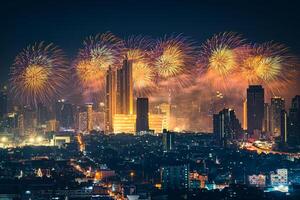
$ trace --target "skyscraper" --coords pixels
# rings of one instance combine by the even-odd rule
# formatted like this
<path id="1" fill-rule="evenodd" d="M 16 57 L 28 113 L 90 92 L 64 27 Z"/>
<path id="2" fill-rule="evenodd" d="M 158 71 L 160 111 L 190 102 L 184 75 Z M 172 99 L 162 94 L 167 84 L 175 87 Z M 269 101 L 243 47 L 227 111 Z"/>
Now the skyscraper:
<path id="1" fill-rule="evenodd" d="M 110 67 L 108 71 L 107 70 L 106 83 L 106 103 L 105 128 L 106 126 L 105 130 L 109 132 L 113 132 L 113 118 L 116 113 L 116 94 L 117 90 L 116 79 L 116 72 L 114 72 Z"/>
<path id="2" fill-rule="evenodd" d="M 63 105 L 61 112 L 62 119 L 61 120 L 61 125 L 59 125 L 65 128 L 71 128 L 74 124 L 74 113 L 73 111 L 74 107 L 71 103 L 65 102 Z"/>
<path id="3" fill-rule="evenodd" d="M 117 113 L 120 114 L 133 114 L 133 88 L 132 69 L 132 62 L 126 59 L 123 61 L 123 65 L 122 68 L 117 71 Z"/>
<path id="4" fill-rule="evenodd" d="M 285 108 L 285 102 L 283 98 L 279 97 L 274 97 L 272 98 L 271 99 L 270 119 L 270 125 L 272 134 L 274 137 L 278 137 L 282 134 L 280 134 L 281 127 L 281 113 Z"/>
<path id="5" fill-rule="evenodd" d="M 280 120 L 280 134 L 281 142 L 282 144 L 286 144 L 288 139 L 288 121 L 287 112 L 284 110 L 281 111 Z"/>
<path id="6" fill-rule="evenodd" d="M 291 145 L 300 145 L 300 106 L 300 95 L 296 95 L 292 100 L 291 107 L 289 113 L 289 118 L 288 135 L 288 143 Z"/>
<path id="7" fill-rule="evenodd" d="M 90 132 L 93 128 L 93 105 L 92 103 L 88 103 L 86 104 L 87 120 L 87 129 L 86 127 L 87 132 Z"/>
<path id="8" fill-rule="evenodd" d="M 249 134 L 253 134 L 254 129 L 255 130 L 262 131 L 264 114 L 264 90 L 262 86 L 260 85 L 250 85 L 248 89 L 247 90 L 247 129 Z"/>
<path id="9" fill-rule="evenodd" d="M 231 109 L 223 109 L 223 110 L 218 113 L 220 114 L 214 114 L 213 119 L 213 132 L 218 144 L 224 147 L 225 147 L 229 144 L 230 140 L 237 138 L 238 136 L 242 131 L 242 129 L 240 123 L 235 114 L 235 111 Z"/>
<path id="10" fill-rule="evenodd" d="M 149 114 L 148 98 L 137 98 L 137 106 L 136 113 L 137 111 L 136 118 L 136 130 L 137 132 L 144 131 L 148 131 L 149 129 L 149 119 L 148 112 Z"/>
<path id="11" fill-rule="evenodd" d="M 5 91 L 3 90 L 1 90 L 0 93 L 0 119 L 4 117 L 7 113 L 7 95 Z"/>
<path id="12" fill-rule="evenodd" d="M 270 130 L 270 105 L 267 103 L 265 103 L 264 106 L 264 114 L 263 127 L 263 131 L 265 132 L 269 132 Z"/>
<path id="13" fill-rule="evenodd" d="M 48 111 L 46 106 L 41 103 L 38 103 L 37 108 L 37 121 L 38 125 L 45 125 L 47 120 L 48 120 Z"/>
<path id="14" fill-rule="evenodd" d="M 243 103 L 243 129 L 246 130 L 247 130 L 247 99 L 245 99 Z"/>

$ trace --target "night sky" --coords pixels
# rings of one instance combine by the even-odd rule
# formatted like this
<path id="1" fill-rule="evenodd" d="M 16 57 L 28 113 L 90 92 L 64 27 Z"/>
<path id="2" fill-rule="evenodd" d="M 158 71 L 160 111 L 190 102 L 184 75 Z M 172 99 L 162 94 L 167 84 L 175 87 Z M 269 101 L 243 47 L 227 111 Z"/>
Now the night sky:
<path id="1" fill-rule="evenodd" d="M 300 51 L 300 43 L 299 39 L 300 33 L 300 10 L 297 1 L 281 1 L 274 3 L 276 1 L 214 1 L 162 0 L 158 1 L 154 0 L 149 1 L 135 0 L 126 1 L 100 0 L 84 0 L 78 1 L 51 0 L 37 1 L 29 0 L 25 1 L 2 0 L 0 4 L 0 22 L 1 27 L 0 36 L 0 82 L 6 81 L 9 73 L 9 68 L 18 52 L 28 45 L 37 41 L 52 42 L 64 49 L 70 60 L 74 57 L 84 38 L 90 35 L 110 31 L 121 37 L 125 37 L 134 34 L 142 34 L 157 37 L 173 33 L 182 33 L 195 39 L 199 44 L 217 32 L 229 31 L 238 32 L 253 42 L 262 42 L 271 40 L 285 44 L 290 47 L 292 52 L 299 55 Z"/>

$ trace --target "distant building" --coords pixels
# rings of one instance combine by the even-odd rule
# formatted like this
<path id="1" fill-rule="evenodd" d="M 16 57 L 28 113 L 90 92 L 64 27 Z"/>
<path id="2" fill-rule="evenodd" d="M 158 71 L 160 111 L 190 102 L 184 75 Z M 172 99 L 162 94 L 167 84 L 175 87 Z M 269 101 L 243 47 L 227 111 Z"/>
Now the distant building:
<path id="1" fill-rule="evenodd" d="M 264 106 L 264 113 L 263 128 L 263 132 L 270 132 L 271 128 L 270 130 L 270 105 L 267 103 L 265 103 Z"/>
<path id="2" fill-rule="evenodd" d="M 37 108 L 37 123 L 39 126 L 44 125 L 45 125 L 47 120 L 48 120 L 49 116 L 48 110 L 46 106 L 41 103 L 38 103 Z"/>
<path id="3" fill-rule="evenodd" d="M 108 132 L 113 132 L 113 118 L 116 113 L 116 97 L 117 93 L 116 76 L 116 72 L 109 68 L 108 72 L 107 70 L 106 81 L 106 113 L 105 118 L 106 116 L 105 123 L 105 130 Z"/>
<path id="4" fill-rule="evenodd" d="M 186 190 L 190 189 L 189 188 L 189 165 L 185 164 L 183 165 L 177 165 L 165 166 L 161 167 L 161 175 L 162 189 L 165 191 Z"/>
<path id="5" fill-rule="evenodd" d="M 165 129 L 169 130 L 170 126 L 169 128 L 171 116 L 171 105 L 168 103 L 163 103 L 159 105 L 160 113 L 165 115 L 166 117 L 164 128 Z"/>
<path id="6" fill-rule="evenodd" d="M 136 132 L 135 127 L 136 129 L 136 115 L 126 114 L 115 114 L 113 120 L 113 127 L 114 133 L 130 133 L 134 134 Z"/>
<path id="7" fill-rule="evenodd" d="M 163 135 L 163 148 L 165 152 L 168 152 L 173 150 L 174 148 L 174 138 L 175 134 L 171 132 L 164 130 Z"/>
<path id="8" fill-rule="evenodd" d="M 93 112 L 93 128 L 94 130 L 98 130 L 105 131 L 105 112 Z"/>
<path id="9" fill-rule="evenodd" d="M 61 114 L 62 118 L 60 122 L 60 126 L 66 128 L 72 128 L 74 125 L 74 105 L 70 104 L 72 103 L 65 102 L 63 105 L 61 112 Z"/>
<path id="10" fill-rule="evenodd" d="M 283 144 L 287 144 L 288 140 L 288 119 L 287 112 L 284 110 L 281 111 L 280 120 L 280 133 L 281 143 Z"/>
<path id="11" fill-rule="evenodd" d="M 154 133 L 162 133 L 163 131 L 163 129 L 168 129 L 166 128 L 170 126 L 168 126 L 167 117 L 165 114 L 149 114 L 149 129 L 154 131 Z"/>
<path id="12" fill-rule="evenodd" d="M 235 111 L 231 109 L 223 109 L 223 110 L 218 113 L 220 114 L 214 114 L 213 119 L 213 129 L 214 135 L 218 144 L 224 147 L 226 147 L 230 142 L 232 140 L 238 137 L 238 135 L 242 133 L 242 129 L 240 123 L 235 114 Z"/>
<path id="13" fill-rule="evenodd" d="M 271 99 L 270 117 L 270 126 L 273 138 L 274 137 L 278 137 L 282 134 L 280 134 L 281 127 L 281 113 L 285 108 L 285 102 L 283 98 L 279 97 L 274 97 L 272 98 Z"/>
<path id="14" fill-rule="evenodd" d="M 78 122 L 77 120 L 78 125 L 77 126 L 79 131 L 84 132 L 88 131 L 87 130 L 87 112 L 79 112 L 78 115 Z"/>
<path id="15" fill-rule="evenodd" d="M 291 107 L 289 111 L 289 117 L 288 136 L 288 141 L 289 145 L 300 145 L 300 133 L 299 135 L 300 129 L 300 95 L 296 95 L 292 100 Z"/>
<path id="16" fill-rule="evenodd" d="M 59 121 L 58 121 L 54 119 L 50 120 L 48 120 L 46 124 L 46 132 L 55 132 L 59 131 Z"/>
<path id="17" fill-rule="evenodd" d="M 260 85 L 250 85 L 248 89 L 247 90 L 247 129 L 249 134 L 253 134 L 253 131 L 256 130 L 262 131 L 264 114 L 264 90 L 262 86 Z"/>
<path id="18" fill-rule="evenodd" d="M 87 103 L 86 106 L 87 120 L 86 118 L 87 124 L 86 131 L 89 132 L 92 130 L 93 130 L 93 104 L 91 103 Z"/>
<path id="19" fill-rule="evenodd" d="M 247 99 L 245 99 L 243 103 L 243 130 L 247 130 Z"/>
<path id="20" fill-rule="evenodd" d="M 252 175 L 248 176 L 248 180 L 250 185 L 257 187 L 265 187 L 266 185 L 266 176 L 262 174 L 257 174 L 259 175 Z"/>
<path id="21" fill-rule="evenodd" d="M 137 102 L 136 107 L 137 105 L 136 114 L 136 132 L 144 131 L 148 131 L 149 129 L 149 114 L 148 116 L 149 111 L 148 98 L 137 98 Z"/>
<path id="22" fill-rule="evenodd" d="M 5 90 L 0 90 L 0 120 L 6 115 L 8 111 L 8 107 L 7 103 L 8 99 L 6 98 L 8 98 Z"/>
<path id="23" fill-rule="evenodd" d="M 271 173 L 270 177 L 271 185 L 271 186 L 275 186 L 286 185 L 288 184 L 288 170 L 286 169 L 277 169 L 275 173 Z"/>

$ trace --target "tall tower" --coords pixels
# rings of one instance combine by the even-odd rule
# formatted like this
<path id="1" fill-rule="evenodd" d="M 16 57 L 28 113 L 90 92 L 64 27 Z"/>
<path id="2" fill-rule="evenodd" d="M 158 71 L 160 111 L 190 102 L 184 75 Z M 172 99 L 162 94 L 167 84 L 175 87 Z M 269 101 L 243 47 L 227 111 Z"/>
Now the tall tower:
<path id="1" fill-rule="evenodd" d="M 265 103 L 264 106 L 264 114 L 263 127 L 263 131 L 265 132 L 269 132 L 270 130 L 270 105 L 267 103 Z"/>
<path id="2" fill-rule="evenodd" d="M 89 132 L 93 129 L 93 107 L 92 103 L 87 103 L 86 105 L 87 121 L 86 131 Z"/>
<path id="3" fill-rule="evenodd" d="M 250 85 L 248 89 L 247 90 L 247 125 L 248 133 L 252 135 L 254 130 L 262 131 L 264 114 L 264 90 L 262 86 L 260 85 Z"/>
<path id="4" fill-rule="evenodd" d="M 136 130 L 137 132 L 144 131 L 148 131 L 149 129 L 149 119 L 148 114 L 149 110 L 148 105 L 148 98 L 137 98 L 137 108 L 136 125 Z"/>
<path id="5" fill-rule="evenodd" d="M 128 61 L 126 58 L 123 62 L 123 64 L 122 68 L 117 71 L 117 113 L 120 114 L 133 114 L 133 88 L 132 69 L 132 61 Z"/>
<path id="6" fill-rule="evenodd" d="M 106 78 L 106 108 L 105 123 L 105 127 L 106 131 L 111 132 L 113 132 L 113 118 L 116 113 L 116 98 L 117 93 L 116 76 L 116 72 L 114 71 L 109 67 Z"/>
<path id="7" fill-rule="evenodd" d="M 270 125 L 272 134 L 274 137 L 278 137 L 282 134 L 280 134 L 281 128 L 281 113 L 285 108 L 285 102 L 283 98 L 279 97 L 273 97 L 272 99 L 271 97 L 271 101 L 270 118 L 271 116 Z"/>
<path id="8" fill-rule="evenodd" d="M 245 99 L 245 101 L 243 103 L 243 129 L 246 130 L 247 130 L 247 99 Z"/>

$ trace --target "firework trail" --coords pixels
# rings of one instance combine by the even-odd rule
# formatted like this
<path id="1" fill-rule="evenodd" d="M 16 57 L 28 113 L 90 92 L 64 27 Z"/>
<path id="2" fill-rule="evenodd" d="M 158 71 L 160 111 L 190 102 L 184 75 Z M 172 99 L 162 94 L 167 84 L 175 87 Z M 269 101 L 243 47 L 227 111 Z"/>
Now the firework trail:
<path id="1" fill-rule="evenodd" d="M 88 37 L 83 43 L 83 48 L 79 50 L 77 58 L 75 62 L 75 66 L 76 76 L 80 83 L 87 96 L 91 93 L 97 93 L 102 90 L 105 82 L 105 76 L 107 71 L 109 67 L 116 69 L 120 67 L 122 63 L 122 59 L 124 52 L 124 42 L 120 39 L 111 33 L 108 32 L 103 34 L 99 34 L 93 37 L 93 36 Z"/>
<path id="2" fill-rule="evenodd" d="M 151 39 L 141 36 L 131 36 L 125 41 L 126 53 L 126 55 L 125 53 L 127 59 L 132 61 L 133 65 L 133 80 L 135 95 L 138 96 L 150 96 L 154 90 L 155 88 L 155 74 L 153 69 L 151 66 L 150 62 L 149 51 L 153 43 Z"/>
<path id="3" fill-rule="evenodd" d="M 157 75 L 159 82 L 163 85 L 168 85 L 169 82 L 171 87 L 184 87 L 190 84 L 190 75 L 192 74 L 192 70 L 194 66 L 195 57 L 195 53 L 194 42 L 187 38 L 180 35 L 176 35 L 178 36 L 174 36 L 168 37 L 166 36 L 162 39 L 157 41 L 156 45 L 152 51 L 152 57 L 153 63 L 152 63 Z"/>
<path id="4" fill-rule="evenodd" d="M 68 73 L 69 71 L 66 66 L 66 60 L 62 50 L 61 50 L 52 44 L 46 44 L 42 42 L 38 44 L 30 45 L 21 52 L 17 56 L 13 65 L 11 68 L 10 79 L 11 92 L 14 99 L 23 105 L 28 105 L 35 106 L 39 103 L 43 103 L 46 104 L 55 99 L 60 97 L 62 91 L 65 87 L 68 79 Z"/>
<path id="5" fill-rule="evenodd" d="M 244 58 L 241 64 L 241 68 L 240 68 L 242 76 L 247 80 L 248 84 L 262 84 L 273 93 L 280 90 L 295 81 L 297 73 L 296 64 L 297 66 L 298 61 L 296 57 L 290 54 L 288 50 L 284 45 L 278 44 L 271 42 L 266 43 L 253 45 Z"/>

